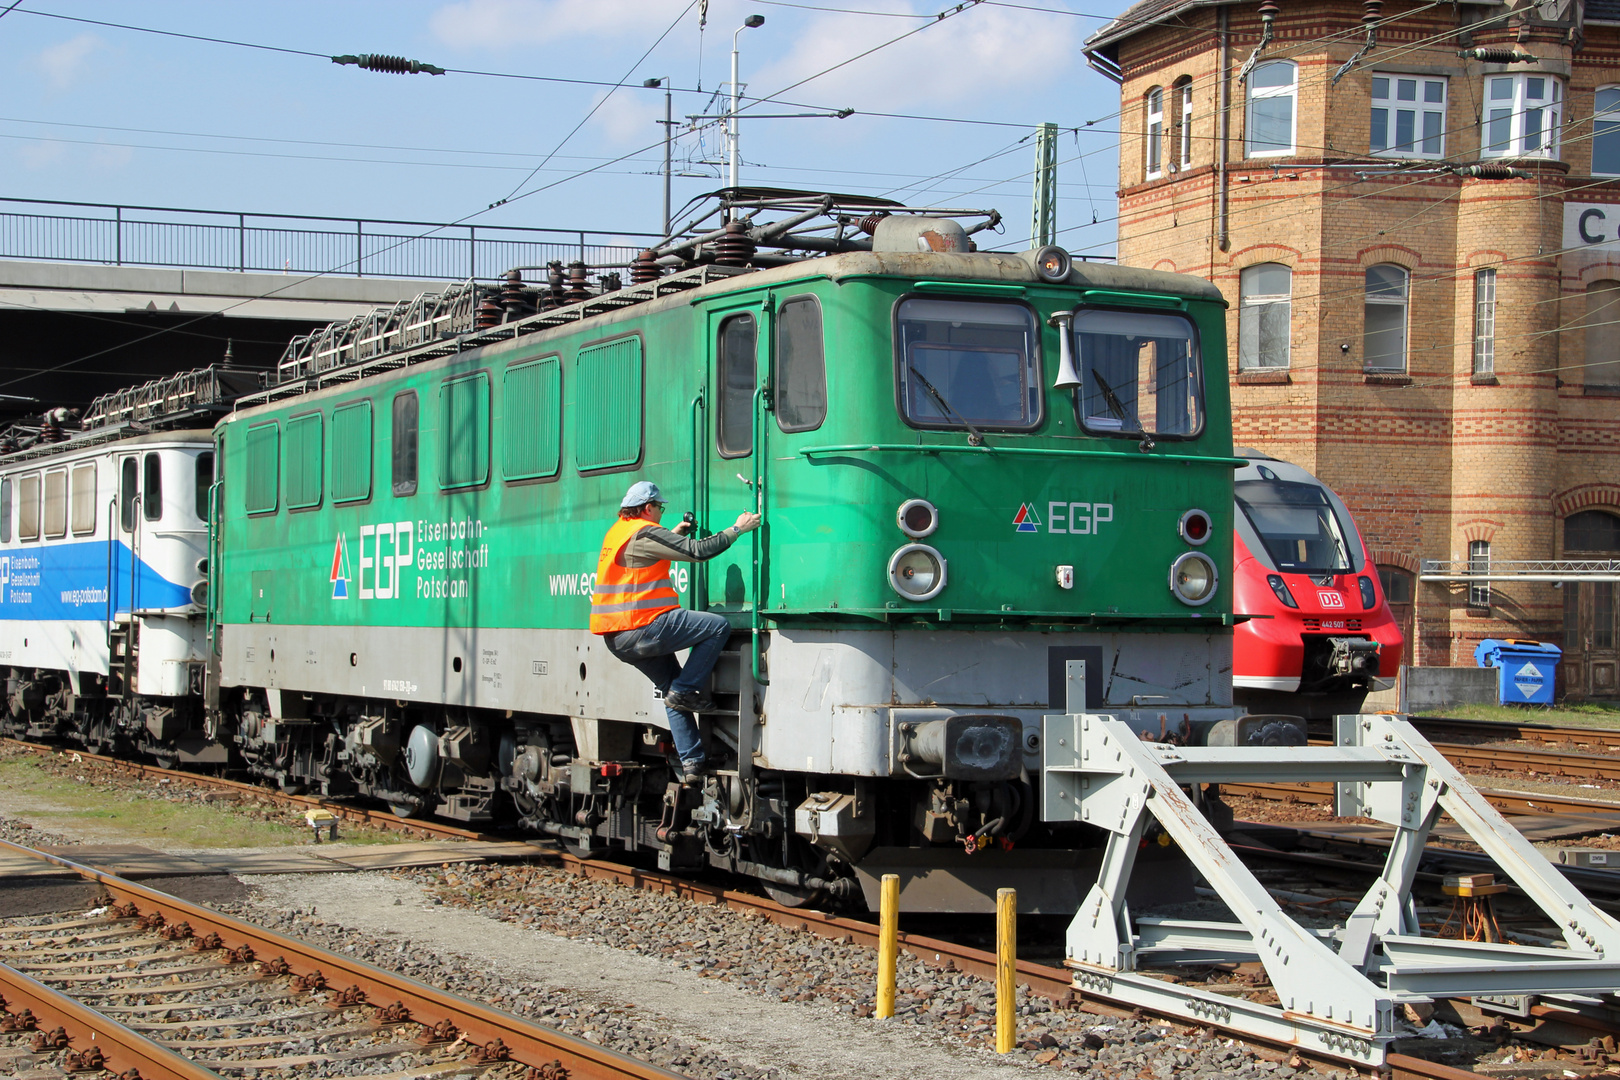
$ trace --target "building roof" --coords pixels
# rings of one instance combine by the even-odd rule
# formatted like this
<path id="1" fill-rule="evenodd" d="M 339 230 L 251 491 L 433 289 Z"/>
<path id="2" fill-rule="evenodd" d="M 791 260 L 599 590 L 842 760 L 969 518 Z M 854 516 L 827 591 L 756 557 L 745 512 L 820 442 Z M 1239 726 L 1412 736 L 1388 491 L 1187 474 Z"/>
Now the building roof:
<path id="1" fill-rule="evenodd" d="M 1585 0 L 1584 9 L 1584 19 L 1588 21 L 1611 22 L 1620 22 L 1620 0 Z"/>
<path id="2" fill-rule="evenodd" d="M 1135 33 L 1148 27 L 1170 23 L 1185 13 L 1196 8 L 1211 7 L 1240 2 L 1237 0 L 1139 0 L 1134 4 L 1090 36 L 1085 42 L 1084 49 L 1088 55 L 1104 55 L 1110 60 L 1117 60 L 1117 44 Z M 1598 0 L 1616 5 L 1620 8 L 1620 0 Z"/>

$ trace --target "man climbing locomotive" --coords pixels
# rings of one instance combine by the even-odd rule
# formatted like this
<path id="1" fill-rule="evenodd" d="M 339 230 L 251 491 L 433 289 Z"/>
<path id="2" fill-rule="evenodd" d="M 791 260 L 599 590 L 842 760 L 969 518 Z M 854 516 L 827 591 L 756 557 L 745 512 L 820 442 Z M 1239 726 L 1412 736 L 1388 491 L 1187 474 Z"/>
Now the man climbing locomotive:
<path id="1" fill-rule="evenodd" d="M 657 485 L 640 480 L 630 487 L 621 503 L 618 520 L 607 531 L 600 554 L 591 603 L 590 627 L 615 657 L 638 668 L 661 691 L 684 782 L 695 782 L 710 769 L 694 714 L 715 707 L 703 688 L 730 633 L 729 623 L 718 614 L 681 608 L 670 574 L 670 561 L 702 562 L 721 554 L 741 535 L 759 526 L 760 516 L 746 511 L 724 531 L 703 539 L 687 537 L 692 524 L 685 520 L 669 531 L 659 525 L 666 504 Z M 684 668 L 673 655 L 686 647 L 691 650 Z"/>

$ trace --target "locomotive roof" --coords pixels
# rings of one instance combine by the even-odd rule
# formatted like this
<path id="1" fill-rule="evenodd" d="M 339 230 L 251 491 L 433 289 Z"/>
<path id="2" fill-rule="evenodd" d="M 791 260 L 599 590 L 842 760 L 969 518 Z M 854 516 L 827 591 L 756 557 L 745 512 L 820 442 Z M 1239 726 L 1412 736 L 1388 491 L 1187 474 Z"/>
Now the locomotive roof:
<path id="1" fill-rule="evenodd" d="M 94 450 L 106 450 L 115 446 L 119 449 L 164 444 L 212 445 L 213 433 L 208 429 L 137 431 L 132 424 L 116 427 L 106 427 L 87 432 L 75 432 L 63 440 L 37 444 L 0 457 L 0 469 L 50 464 L 47 459 Z"/>
<path id="2" fill-rule="evenodd" d="M 971 253 L 854 251 L 802 259 L 762 269 L 701 265 L 640 284 L 484 328 L 469 328 L 442 336 L 422 336 L 406 345 L 399 322 L 387 323 L 384 317 L 398 312 L 379 308 L 377 334 L 364 344 L 358 334 L 332 349 L 333 362 L 321 366 L 308 356 L 293 373 L 265 390 L 237 399 L 233 413 L 327 390 L 341 391 L 358 379 L 483 348 L 497 356 L 530 335 L 567 331 L 579 326 L 604 329 L 623 321 L 719 296 L 820 279 L 836 282 L 875 277 L 1071 287 L 1173 295 L 1227 306 L 1219 288 L 1202 279 L 1163 271 L 1098 263 L 1076 262 L 1065 282 L 1051 283 L 1037 275 L 1033 253 L 979 252 Z"/>

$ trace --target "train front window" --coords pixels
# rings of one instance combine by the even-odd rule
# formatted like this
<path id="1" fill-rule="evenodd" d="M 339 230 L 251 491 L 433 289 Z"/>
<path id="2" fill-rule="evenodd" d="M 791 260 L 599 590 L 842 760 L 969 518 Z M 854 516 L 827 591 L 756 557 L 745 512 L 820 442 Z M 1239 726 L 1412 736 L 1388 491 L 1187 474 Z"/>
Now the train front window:
<path id="1" fill-rule="evenodd" d="M 958 300 L 906 299 L 899 305 L 897 325 L 900 401 L 904 417 L 912 426 L 930 428 L 1029 430 L 1041 423 L 1042 389 L 1037 348 L 1038 337 L 1034 314 L 1022 304 Z"/>
<path id="2" fill-rule="evenodd" d="M 1093 435 L 1191 437 L 1202 431 L 1203 397 L 1196 331 L 1189 320 L 1179 315 L 1094 309 L 1077 311 L 1072 324 L 1082 383 L 1078 397 L 1079 415 L 1083 428 Z"/>
<path id="3" fill-rule="evenodd" d="M 1236 501 L 1260 537 L 1277 568 L 1282 572 L 1321 575 L 1353 572 L 1347 535 L 1323 489 L 1318 485 L 1267 479 L 1237 481 L 1235 485 Z"/>

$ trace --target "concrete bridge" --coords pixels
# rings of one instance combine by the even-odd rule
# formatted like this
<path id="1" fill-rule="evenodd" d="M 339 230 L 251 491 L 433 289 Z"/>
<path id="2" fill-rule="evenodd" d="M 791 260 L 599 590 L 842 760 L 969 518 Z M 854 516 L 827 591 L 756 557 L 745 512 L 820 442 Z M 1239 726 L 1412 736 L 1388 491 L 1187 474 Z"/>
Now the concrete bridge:
<path id="1" fill-rule="evenodd" d="M 290 338 L 329 322 L 471 278 L 494 281 L 508 269 L 582 260 L 589 265 L 623 267 L 655 237 L 640 234 L 228 212 L 0 198 L 0 423 L 59 405 L 81 407 L 103 392 L 222 360 L 228 342 L 235 362 L 255 369 L 273 366 Z"/>

